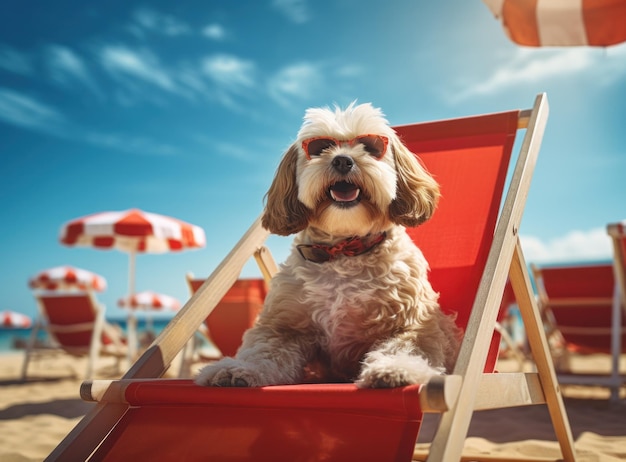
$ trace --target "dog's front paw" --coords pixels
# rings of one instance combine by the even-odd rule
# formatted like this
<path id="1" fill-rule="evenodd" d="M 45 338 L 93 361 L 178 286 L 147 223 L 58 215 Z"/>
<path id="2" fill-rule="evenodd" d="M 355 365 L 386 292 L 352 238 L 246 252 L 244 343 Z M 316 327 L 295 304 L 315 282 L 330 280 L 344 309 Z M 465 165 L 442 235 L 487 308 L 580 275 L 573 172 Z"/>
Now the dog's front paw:
<path id="1" fill-rule="evenodd" d="M 419 356 L 416 356 L 401 352 L 393 354 L 386 354 L 376 351 L 368 354 L 356 384 L 361 388 L 392 388 L 415 384 L 425 383 L 430 377 L 443 374 L 445 369 L 431 367 L 427 360 Z"/>
<path id="2" fill-rule="evenodd" d="M 196 384 L 204 386 L 233 387 L 253 387 L 262 385 L 259 375 L 250 365 L 239 360 L 231 358 L 224 358 L 216 363 L 208 365 L 200 370 L 195 380 Z"/>

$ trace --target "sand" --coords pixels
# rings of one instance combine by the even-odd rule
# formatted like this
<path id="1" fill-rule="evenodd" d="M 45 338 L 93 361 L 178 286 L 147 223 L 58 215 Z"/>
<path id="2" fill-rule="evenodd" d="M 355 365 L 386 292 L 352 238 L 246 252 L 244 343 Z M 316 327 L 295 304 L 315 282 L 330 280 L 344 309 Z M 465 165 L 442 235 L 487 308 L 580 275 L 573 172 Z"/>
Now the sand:
<path id="1" fill-rule="evenodd" d="M 22 354 L 0 354 L 0 462 L 31 462 L 43 460 L 94 404 L 82 402 L 78 394 L 85 366 L 84 361 L 60 355 L 32 365 L 30 378 L 26 383 L 19 380 Z M 545 405 L 519 408 L 476 412 L 473 418 L 465 445 L 464 460 L 493 460 L 504 461 L 518 459 L 545 461 L 561 459 L 560 453 Z M 626 459 L 626 389 L 622 389 L 622 401 L 610 404 L 607 390 L 595 387 L 563 386 L 563 393 L 579 460 L 583 462 L 610 462 Z M 426 451 L 435 425 L 434 415 L 425 419 L 416 448 L 415 460 L 421 460 L 419 454 Z M 114 367 L 103 358 L 96 369 L 96 378 L 115 378 Z M 515 369 L 515 363 L 502 361 L 500 370 Z M 590 364 L 598 364 L 598 358 L 587 358 Z"/>

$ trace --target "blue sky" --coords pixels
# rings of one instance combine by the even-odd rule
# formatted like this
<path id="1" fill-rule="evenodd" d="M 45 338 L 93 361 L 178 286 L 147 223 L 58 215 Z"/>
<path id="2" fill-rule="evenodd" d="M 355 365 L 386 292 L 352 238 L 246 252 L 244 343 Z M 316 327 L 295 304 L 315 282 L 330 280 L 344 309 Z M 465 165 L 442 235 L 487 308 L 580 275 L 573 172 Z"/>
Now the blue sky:
<path id="1" fill-rule="evenodd" d="M 26 280 L 40 269 L 68 263 L 106 276 L 110 288 L 98 297 L 107 305 L 107 315 L 122 315 L 115 301 L 126 293 L 128 257 L 122 252 L 63 247 L 57 240 L 62 223 L 93 212 L 136 208 L 173 216 L 205 228 L 208 244 L 205 249 L 174 254 L 140 255 L 137 259 L 137 290 L 155 290 L 186 300 L 185 272 L 208 276 L 262 210 L 263 198 L 282 154 L 295 137 L 307 106 L 344 105 L 356 99 L 382 108 L 392 125 L 530 107 L 537 92 L 548 92 L 550 117 L 521 229 L 527 261 L 597 260 L 610 258 L 610 245 L 604 229 L 607 223 L 626 219 L 626 129 L 626 44 L 608 48 L 522 48 L 510 43 L 485 5 L 479 0 L 446 2 L 366 2 L 354 0 L 140 1 L 131 0 L 106 2 L 5 0 L 0 18 L 0 226 L 2 309 L 34 313 L 36 308 Z M 277 261 L 287 256 L 290 239 L 270 238 Z M 244 277 L 257 275 L 253 263 L 244 269 Z"/>

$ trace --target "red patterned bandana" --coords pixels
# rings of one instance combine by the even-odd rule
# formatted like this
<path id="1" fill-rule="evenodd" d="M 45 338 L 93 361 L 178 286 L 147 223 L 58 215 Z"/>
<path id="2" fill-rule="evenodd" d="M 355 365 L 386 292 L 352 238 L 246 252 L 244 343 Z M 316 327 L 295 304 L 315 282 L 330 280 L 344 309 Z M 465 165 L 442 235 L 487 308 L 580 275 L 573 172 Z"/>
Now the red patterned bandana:
<path id="1" fill-rule="evenodd" d="M 302 244 L 295 246 L 304 259 L 316 263 L 322 263 L 334 260 L 338 256 L 359 256 L 372 250 L 382 242 L 386 237 L 386 233 L 384 232 L 373 236 L 367 236 L 363 238 L 357 236 L 341 241 L 333 246 L 322 244 Z"/>

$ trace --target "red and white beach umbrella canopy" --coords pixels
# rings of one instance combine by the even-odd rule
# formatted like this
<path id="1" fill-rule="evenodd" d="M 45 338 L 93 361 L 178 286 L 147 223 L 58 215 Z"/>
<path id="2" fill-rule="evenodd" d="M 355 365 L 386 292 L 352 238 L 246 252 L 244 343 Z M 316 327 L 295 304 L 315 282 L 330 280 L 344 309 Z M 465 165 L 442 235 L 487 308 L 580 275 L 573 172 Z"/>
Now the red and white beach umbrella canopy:
<path id="1" fill-rule="evenodd" d="M 525 46 L 611 46 L 626 41 L 626 0 L 539 0 L 535 1 L 521 0 L 483 0 L 494 15 L 501 20 L 505 32 L 514 43 Z"/>
<path id="2" fill-rule="evenodd" d="M 131 209 L 124 211 L 112 211 L 99 213 L 78 218 L 67 223 L 62 227 L 60 239 L 63 244 L 70 246 L 89 246 L 102 249 L 116 249 L 130 253 L 160 253 L 205 247 L 206 243 L 205 233 L 202 228 L 171 217 L 142 211 L 137 209 Z"/>
<path id="3" fill-rule="evenodd" d="M 134 266 L 136 253 L 160 253 L 200 248 L 206 245 L 205 231 L 199 227 L 171 217 L 143 211 L 136 208 L 124 211 L 107 211 L 78 218 L 70 221 L 62 226 L 60 237 L 61 243 L 70 246 L 86 246 L 101 249 L 116 249 L 129 253 L 129 295 L 134 294 Z"/>
<path id="4" fill-rule="evenodd" d="M 24 314 L 14 311 L 7 310 L 0 312 L 0 327 L 5 328 L 28 328 L 32 326 L 32 321 L 30 317 Z"/>
<path id="5" fill-rule="evenodd" d="M 175 311 L 180 309 L 180 302 L 175 298 L 168 295 L 158 293 L 151 291 L 143 291 L 133 294 L 132 296 L 123 298 L 118 301 L 118 306 L 125 308 L 136 310 L 170 310 Z"/>
<path id="6" fill-rule="evenodd" d="M 51 268 L 41 271 L 29 280 L 29 287 L 33 289 L 54 290 L 76 289 L 83 290 L 93 290 L 101 292 L 105 290 L 107 286 L 105 278 L 97 274 L 87 270 L 66 265 Z"/>

